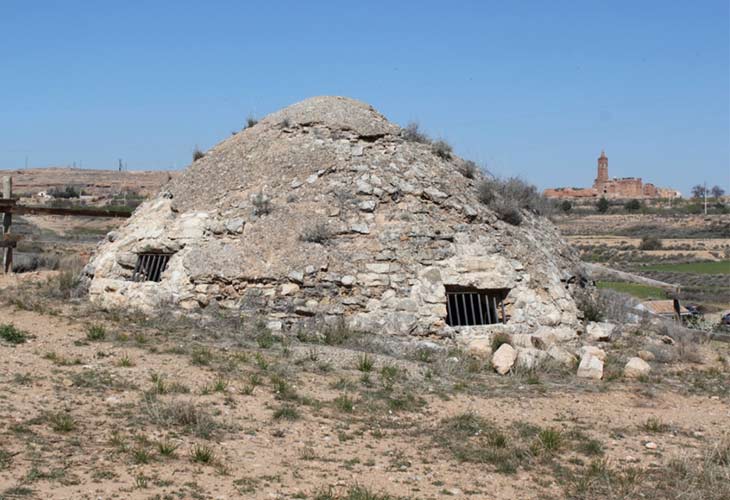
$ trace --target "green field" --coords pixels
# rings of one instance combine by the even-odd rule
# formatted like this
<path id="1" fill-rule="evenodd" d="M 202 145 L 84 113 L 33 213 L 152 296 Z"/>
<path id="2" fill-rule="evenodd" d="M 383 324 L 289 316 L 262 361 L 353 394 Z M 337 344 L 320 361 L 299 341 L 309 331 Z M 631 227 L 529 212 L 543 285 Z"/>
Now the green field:
<path id="1" fill-rule="evenodd" d="M 631 295 L 641 300 L 654 299 L 667 299 L 665 292 L 661 288 L 638 284 L 632 283 L 608 281 L 598 281 L 596 285 L 599 288 L 608 288 L 613 290 Z"/>
<path id="2" fill-rule="evenodd" d="M 701 274 L 730 274 L 730 261 L 719 261 L 715 262 L 700 262 L 677 264 L 658 264 L 641 267 L 640 270 L 645 271 L 654 271 L 675 272 Z"/>

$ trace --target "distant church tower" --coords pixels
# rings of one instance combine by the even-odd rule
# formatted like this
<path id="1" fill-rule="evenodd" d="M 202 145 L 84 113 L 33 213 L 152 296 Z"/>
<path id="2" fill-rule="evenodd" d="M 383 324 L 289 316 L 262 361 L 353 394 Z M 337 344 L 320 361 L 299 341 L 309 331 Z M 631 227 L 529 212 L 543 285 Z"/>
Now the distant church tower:
<path id="1" fill-rule="evenodd" d="M 598 159 L 598 166 L 597 173 L 596 184 L 601 183 L 601 184 L 606 182 L 609 180 L 608 171 L 608 159 L 603 149 L 600 156 Z"/>

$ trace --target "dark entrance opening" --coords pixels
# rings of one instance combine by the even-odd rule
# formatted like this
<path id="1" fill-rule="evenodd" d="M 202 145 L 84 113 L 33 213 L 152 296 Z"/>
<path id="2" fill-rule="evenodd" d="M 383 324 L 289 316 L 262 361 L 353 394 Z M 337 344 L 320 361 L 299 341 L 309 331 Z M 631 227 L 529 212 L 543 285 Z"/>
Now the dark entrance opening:
<path id="1" fill-rule="evenodd" d="M 470 326 L 506 323 L 506 317 L 504 301 L 510 289 L 480 289 L 469 287 L 454 286 L 446 285 L 447 305 L 447 316 L 446 321 L 449 326 Z"/>
<path id="2" fill-rule="evenodd" d="M 170 258 L 172 254 L 168 253 L 140 253 L 138 256 L 135 268 L 132 277 L 132 281 L 138 282 L 147 281 L 159 282 L 161 279 L 161 275 L 167 267 Z"/>

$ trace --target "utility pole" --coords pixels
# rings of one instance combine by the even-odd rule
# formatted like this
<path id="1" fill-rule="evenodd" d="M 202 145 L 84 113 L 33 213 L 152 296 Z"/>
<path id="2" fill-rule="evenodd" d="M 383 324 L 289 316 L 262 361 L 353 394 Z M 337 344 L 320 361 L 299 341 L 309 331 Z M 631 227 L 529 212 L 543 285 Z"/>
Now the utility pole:
<path id="1" fill-rule="evenodd" d="M 120 158 L 118 162 L 118 171 L 121 172 L 122 172 L 122 167 L 123 169 L 122 163 L 122 159 Z"/>
<path id="2" fill-rule="evenodd" d="M 704 214 L 706 217 L 707 213 L 707 184 L 705 180 L 704 185 L 704 190 L 703 188 L 704 194 Z"/>

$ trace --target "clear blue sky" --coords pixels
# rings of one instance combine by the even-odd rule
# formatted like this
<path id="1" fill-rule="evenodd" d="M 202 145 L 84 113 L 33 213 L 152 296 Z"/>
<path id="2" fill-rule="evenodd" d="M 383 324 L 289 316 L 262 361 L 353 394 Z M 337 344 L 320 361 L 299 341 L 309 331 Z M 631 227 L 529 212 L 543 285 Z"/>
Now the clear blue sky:
<path id="1" fill-rule="evenodd" d="M 488 164 L 490 170 L 503 175 L 521 175 L 541 187 L 591 184 L 601 147 L 607 151 L 611 176 L 636 176 L 686 191 L 696 182 L 719 183 L 730 192 L 730 18 L 728 0 L 677 2 L 648 0 L 351 2 L 125 1 L 120 2 L 3 0 L 0 4 L 0 168 L 23 168 L 27 156 L 32 167 L 76 163 L 95 168 L 114 168 L 121 156 L 131 169 L 181 168 L 188 164 L 194 147 L 208 148 L 242 126 L 249 113 L 260 116 L 313 95 L 345 95 L 369 102 L 394 122 L 418 121 L 429 134 L 449 140 L 460 155 Z"/>

